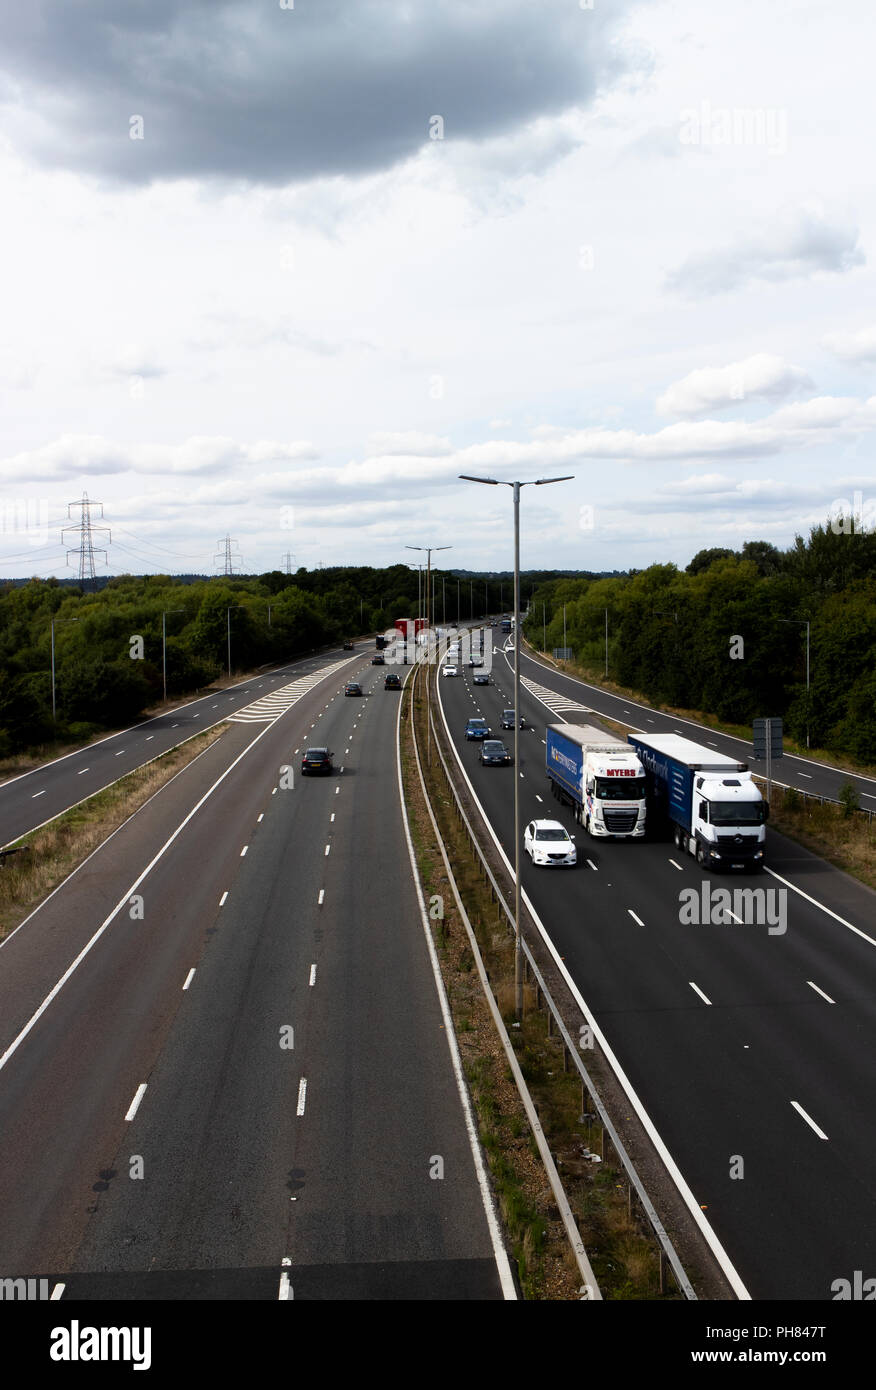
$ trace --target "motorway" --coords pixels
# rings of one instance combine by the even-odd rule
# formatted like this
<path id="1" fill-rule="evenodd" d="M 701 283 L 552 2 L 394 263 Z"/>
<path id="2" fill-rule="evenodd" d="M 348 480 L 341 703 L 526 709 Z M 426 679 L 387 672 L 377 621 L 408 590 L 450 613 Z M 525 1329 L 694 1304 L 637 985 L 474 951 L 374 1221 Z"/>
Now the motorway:
<path id="1" fill-rule="evenodd" d="M 291 706 L 301 692 L 320 680 L 327 665 L 356 659 L 339 649 L 304 658 L 218 691 L 212 691 L 202 697 L 100 739 L 83 748 L 0 783 L 0 847 L 4 847 L 204 729 L 238 716 L 257 699 L 270 701 L 278 713 Z M 370 643 L 366 645 L 370 656 L 374 646 Z M 359 644 L 360 656 L 366 644 Z"/>
<path id="2" fill-rule="evenodd" d="M 550 795 L 544 768 L 544 731 L 546 722 L 590 722 L 597 700 L 568 705 L 570 682 L 540 666 L 539 683 L 554 690 L 551 709 L 522 688 L 522 710 L 530 727 L 520 733 L 520 767 L 481 767 L 475 743 L 462 738 L 466 719 L 481 714 L 511 747 L 514 735 L 499 729 L 500 710 L 513 704 L 513 675 L 496 652 L 490 687 L 473 686 L 468 668 L 461 679 L 438 678 L 439 696 L 458 755 L 506 855 L 514 861 L 512 777 L 521 777 L 521 827 L 534 816 L 560 819 L 577 839 L 579 862 L 575 869 L 536 869 L 524 858 L 523 888 L 555 948 L 619 1061 L 751 1298 L 830 1300 L 833 1280 L 876 1268 L 876 1116 L 872 1107 L 876 1070 L 872 1040 L 876 1023 L 876 895 L 768 829 L 767 872 L 742 880 L 706 874 L 670 843 L 612 843 L 591 839 Z M 786 896 L 768 899 L 786 930 L 744 923 L 684 925 L 680 918 L 680 891 L 757 886 Z"/>
<path id="3" fill-rule="evenodd" d="M 358 657 L 324 661 L 324 677 L 278 714 L 255 706 L 259 683 L 247 687 L 252 705 L 216 741 L 136 813 L 0 947 L 0 1271 L 5 1277 L 48 1276 L 66 1298 L 498 1299 L 516 1295 L 457 1076 L 458 1061 L 432 971 L 423 909 L 413 883 L 399 799 L 396 750 L 399 694 L 383 690 L 383 671 Z M 335 749 L 335 775 L 301 778 L 298 758 L 309 741 Z M 343 680 L 362 678 L 364 698 L 344 698 Z"/>
<path id="4" fill-rule="evenodd" d="M 678 716 L 662 712 L 622 696 L 617 696 L 553 668 L 521 651 L 521 683 L 546 700 L 556 717 L 553 722 L 562 722 L 564 709 L 585 709 L 645 734 L 676 733 L 741 761 L 746 761 L 759 776 L 766 777 L 766 761 L 754 758 L 753 743 L 717 731 Z M 849 781 L 857 788 L 862 808 L 876 811 L 876 778 L 850 772 L 794 754 L 785 754 L 781 759 L 772 759 L 772 780 L 810 794 L 837 800 L 842 785 Z"/>

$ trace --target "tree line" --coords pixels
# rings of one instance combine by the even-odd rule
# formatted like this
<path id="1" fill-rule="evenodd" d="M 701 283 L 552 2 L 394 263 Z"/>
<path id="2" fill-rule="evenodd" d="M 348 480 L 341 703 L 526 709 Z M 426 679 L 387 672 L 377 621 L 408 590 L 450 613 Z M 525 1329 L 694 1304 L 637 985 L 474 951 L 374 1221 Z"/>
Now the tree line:
<path id="1" fill-rule="evenodd" d="M 670 563 L 616 577 L 555 580 L 535 587 L 524 629 L 532 644 L 549 650 L 563 646 L 564 612 L 566 644 L 595 679 L 604 672 L 606 610 L 608 618 L 608 674 L 618 684 L 641 693 L 651 703 L 712 713 L 724 721 L 746 725 L 758 716 L 783 717 L 786 730 L 804 745 L 808 729 L 811 746 L 848 754 L 864 762 L 876 763 L 876 531 L 840 532 L 827 523 L 783 551 L 764 541 L 747 542 L 739 551 L 717 548 L 700 551 L 683 571 Z M 809 624 L 809 689 L 806 680 L 807 620 Z"/>

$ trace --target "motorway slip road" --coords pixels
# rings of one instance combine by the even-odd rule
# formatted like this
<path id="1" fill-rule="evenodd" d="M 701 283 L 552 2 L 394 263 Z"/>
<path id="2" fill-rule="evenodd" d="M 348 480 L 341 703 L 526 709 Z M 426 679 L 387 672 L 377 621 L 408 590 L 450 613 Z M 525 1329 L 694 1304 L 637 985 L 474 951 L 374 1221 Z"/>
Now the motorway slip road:
<path id="1" fill-rule="evenodd" d="M 489 687 L 473 686 L 470 677 L 439 680 L 440 699 L 463 764 L 505 853 L 514 864 L 512 778 L 520 777 L 521 825 L 536 817 L 559 819 L 576 838 L 579 860 L 576 869 L 536 869 L 524 858 L 523 887 L 555 947 L 752 1298 L 830 1299 L 832 1281 L 876 1268 L 876 1117 L 871 1100 L 876 1089 L 876 894 L 768 829 L 766 873 L 742 877 L 704 873 L 670 843 L 628 843 L 593 840 L 551 796 L 544 766 L 544 726 L 556 717 L 525 691 L 521 704 L 530 728 L 520 733 L 521 757 L 518 768 L 481 767 L 476 743 L 463 740 L 466 719 L 480 714 L 497 730 L 501 711 L 513 701 L 511 676 L 498 666 Z M 742 921 L 687 923 L 680 918 L 682 890 L 691 889 L 700 904 L 704 890 L 743 888 L 785 893 L 785 931 Z M 563 717 L 584 724 L 588 713 L 571 709 Z"/>
<path id="2" fill-rule="evenodd" d="M 283 1286 L 293 1298 L 514 1298 L 513 1282 L 484 1197 L 409 866 L 395 770 L 398 694 L 383 690 L 383 670 L 346 664 L 274 722 L 236 724 L 133 817 L 0 950 L 0 1270 L 6 1275 L 47 1275 L 64 1285 L 65 1298 L 276 1298 Z M 300 778 L 300 751 L 310 742 L 335 749 L 336 776 Z M 371 694 L 344 699 L 342 681 L 358 674 Z M 294 788 L 282 790 L 280 768 L 294 765 Z"/>

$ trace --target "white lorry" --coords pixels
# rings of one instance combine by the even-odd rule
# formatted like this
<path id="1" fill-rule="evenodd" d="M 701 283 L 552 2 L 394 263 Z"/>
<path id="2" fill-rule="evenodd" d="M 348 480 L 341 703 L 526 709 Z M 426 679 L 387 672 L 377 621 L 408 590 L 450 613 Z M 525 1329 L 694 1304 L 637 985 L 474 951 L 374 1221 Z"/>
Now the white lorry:
<path id="1" fill-rule="evenodd" d="M 637 754 L 619 738 L 592 726 L 557 724 L 546 728 L 546 768 L 554 796 L 572 805 L 576 818 L 593 838 L 644 839 L 646 823 L 646 781 L 644 769 Z"/>

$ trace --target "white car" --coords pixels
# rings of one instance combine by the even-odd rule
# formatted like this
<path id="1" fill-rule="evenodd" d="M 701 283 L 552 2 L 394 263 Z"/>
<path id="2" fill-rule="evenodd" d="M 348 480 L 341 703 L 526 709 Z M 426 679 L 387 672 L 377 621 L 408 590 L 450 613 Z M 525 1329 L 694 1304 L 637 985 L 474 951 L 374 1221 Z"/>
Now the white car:
<path id="1" fill-rule="evenodd" d="M 552 866 L 576 866 L 577 856 L 575 844 L 563 825 L 557 821 L 544 819 L 531 821 L 526 827 L 524 833 L 524 851 L 530 855 L 533 865 Z"/>
<path id="2" fill-rule="evenodd" d="M 445 677 L 454 677 L 459 675 L 459 668 L 455 665 L 446 663 L 442 669 L 442 675 Z"/>

